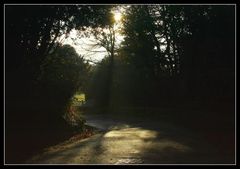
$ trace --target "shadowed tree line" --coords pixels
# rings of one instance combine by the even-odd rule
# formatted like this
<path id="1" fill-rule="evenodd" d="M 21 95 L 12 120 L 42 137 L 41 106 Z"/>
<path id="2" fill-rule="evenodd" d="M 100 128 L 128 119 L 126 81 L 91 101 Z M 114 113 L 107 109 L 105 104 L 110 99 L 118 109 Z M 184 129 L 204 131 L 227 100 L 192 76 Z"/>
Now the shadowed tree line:
<path id="1" fill-rule="evenodd" d="M 139 106 L 166 106 L 170 107 L 199 105 L 203 106 L 216 108 L 216 104 L 221 109 L 220 103 L 228 104 L 234 103 L 234 75 L 235 29 L 234 6 L 191 6 L 157 5 L 129 6 L 124 14 L 122 32 L 125 36 L 120 48 L 116 54 L 114 61 L 113 76 L 112 84 L 111 101 L 113 104 Z M 94 97 L 102 105 L 105 95 L 106 80 L 102 77 L 108 73 L 106 65 L 110 65 L 111 57 L 107 57 L 96 69 L 95 78 L 90 96 Z M 235 107 L 233 104 L 231 110 Z"/>
<path id="2" fill-rule="evenodd" d="M 62 117 L 68 108 L 70 100 L 77 90 L 82 87 L 88 71 L 88 63 L 85 62 L 82 57 L 78 55 L 73 47 L 67 45 L 63 46 L 57 41 L 60 36 L 69 33 L 73 28 L 82 29 L 89 26 L 94 27 L 105 25 L 107 21 L 108 13 L 110 6 L 89 6 L 77 5 L 73 6 L 43 5 L 22 5 L 20 6 L 10 5 L 6 7 L 6 22 L 5 26 L 6 50 L 6 119 L 6 147 L 7 151 L 6 155 L 9 162 L 23 158 L 30 148 L 30 150 L 42 145 L 55 137 L 66 137 L 65 132 L 69 133 L 72 129 L 68 125 L 66 121 Z"/>
<path id="3" fill-rule="evenodd" d="M 235 81 L 235 13 L 234 6 L 220 5 L 140 5 L 121 6 L 126 9 L 123 15 L 121 32 L 124 38 L 120 46 L 116 47 L 115 31 L 111 17 L 112 6 L 93 6 L 89 5 L 59 6 L 12 6 L 6 6 L 5 30 L 6 98 L 6 147 L 7 151 L 6 155 L 9 162 L 16 161 L 16 154 L 20 155 L 28 147 L 42 146 L 52 136 L 62 138 L 64 132 L 69 133 L 72 129 L 63 118 L 68 109 L 72 97 L 78 90 L 85 91 L 87 100 L 93 100 L 98 111 L 113 113 L 119 111 L 121 107 L 145 107 L 146 116 L 151 116 L 147 108 L 170 108 L 174 109 L 181 108 L 186 110 L 190 108 L 203 110 L 202 114 L 192 114 L 188 117 L 200 116 L 204 113 L 208 115 L 212 110 L 219 111 L 216 118 L 234 117 Z M 108 54 L 101 62 L 92 66 L 69 45 L 61 45 L 57 38 L 68 33 L 74 28 L 80 30 L 88 35 L 93 34 L 98 41 L 98 45 L 105 48 Z M 88 32 L 87 28 L 91 27 L 92 31 Z M 104 28 L 110 31 L 103 33 Z"/>

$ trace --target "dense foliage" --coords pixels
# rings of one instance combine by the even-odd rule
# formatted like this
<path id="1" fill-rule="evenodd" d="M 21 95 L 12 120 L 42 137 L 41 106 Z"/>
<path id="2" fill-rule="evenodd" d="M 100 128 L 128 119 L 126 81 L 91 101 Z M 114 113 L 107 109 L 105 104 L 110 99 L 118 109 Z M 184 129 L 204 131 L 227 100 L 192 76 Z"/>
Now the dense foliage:
<path id="1" fill-rule="evenodd" d="M 86 76 L 87 66 L 77 54 L 73 48 L 69 46 L 61 46 L 61 43 L 57 43 L 58 39 L 61 35 L 67 35 L 73 28 L 82 29 L 89 26 L 94 27 L 105 25 L 107 21 L 110 6 L 67 5 L 7 5 L 5 9 L 5 31 L 6 75 L 6 131 L 9 135 L 6 139 L 8 149 L 14 151 L 22 152 L 25 147 L 18 144 L 14 141 L 25 142 L 27 146 L 30 142 L 29 150 L 30 149 L 39 145 L 44 145 L 45 140 L 55 137 L 62 137 L 59 133 L 68 131 L 69 127 L 62 116 L 66 109 L 71 98 L 76 90 L 83 87 L 84 79 Z M 11 161 L 11 156 L 6 155 Z M 30 133 L 27 135 L 23 134 Z"/>

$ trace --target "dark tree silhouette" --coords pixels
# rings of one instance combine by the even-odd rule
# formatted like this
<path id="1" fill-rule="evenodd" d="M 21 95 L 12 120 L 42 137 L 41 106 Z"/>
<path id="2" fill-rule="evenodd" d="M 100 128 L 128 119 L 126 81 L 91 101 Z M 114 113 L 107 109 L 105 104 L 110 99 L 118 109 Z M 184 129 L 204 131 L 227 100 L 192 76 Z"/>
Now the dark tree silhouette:
<path id="1" fill-rule="evenodd" d="M 55 131 L 59 131 L 59 127 L 63 129 L 68 127 L 61 118 L 61 114 L 65 109 L 68 99 L 72 96 L 75 89 L 79 84 L 80 77 L 75 78 L 79 75 L 78 69 L 69 62 L 68 64 L 66 60 L 67 55 L 60 54 L 59 57 L 66 61 L 66 66 L 65 68 L 58 62 L 47 61 L 49 66 L 43 67 L 47 60 L 58 57 L 53 54 L 58 47 L 57 38 L 64 34 L 67 35 L 72 28 L 83 29 L 90 26 L 95 27 L 101 26 L 106 24 L 107 13 L 110 6 L 66 5 L 7 5 L 5 9 L 6 19 L 5 27 L 6 47 L 6 84 L 7 88 L 6 97 L 6 130 L 8 134 L 6 138 L 8 152 L 7 159 L 15 161 L 16 155 L 10 151 L 23 152 L 25 148 L 30 149 L 42 145 L 49 137 L 49 133 L 53 138 Z M 59 50 L 72 53 L 69 57 L 75 55 L 72 49 L 65 48 Z M 63 81 L 58 81 L 63 72 L 66 74 Z M 25 142 L 24 145 L 33 145 L 26 147 L 16 143 L 17 139 L 20 143 Z M 81 67 L 82 63 L 76 61 L 77 66 Z M 48 106 L 51 102 L 55 105 Z M 23 158 L 25 157 L 24 154 L 19 156 Z M 26 149 L 25 156 L 29 150 Z M 54 68 L 54 72 L 49 70 Z M 57 71 L 54 66 L 59 68 Z"/>

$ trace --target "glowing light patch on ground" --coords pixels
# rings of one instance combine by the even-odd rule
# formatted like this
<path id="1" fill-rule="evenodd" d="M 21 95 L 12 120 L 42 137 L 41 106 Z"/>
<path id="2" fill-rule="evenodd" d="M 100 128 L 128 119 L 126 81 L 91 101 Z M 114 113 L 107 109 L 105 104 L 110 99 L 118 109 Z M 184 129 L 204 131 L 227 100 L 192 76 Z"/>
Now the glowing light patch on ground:
<path id="1" fill-rule="evenodd" d="M 94 135 L 92 137 L 82 140 L 77 141 L 68 145 L 66 145 L 58 150 L 56 149 L 53 151 L 48 151 L 41 155 L 36 158 L 33 158 L 30 163 L 38 163 L 73 164 L 150 164 L 175 163 L 187 161 L 192 156 L 191 153 L 194 153 L 193 148 L 189 145 L 184 144 L 172 138 L 167 136 L 160 131 L 162 130 L 152 130 L 145 128 L 134 126 L 134 127 L 129 124 L 122 123 L 116 124 L 109 128 L 108 131 Z"/>
<path id="2" fill-rule="evenodd" d="M 156 131 L 143 129 L 139 128 L 124 128 L 126 129 L 114 130 L 108 132 L 103 136 L 105 139 L 106 145 L 103 145 L 107 147 L 106 149 L 111 151 L 111 153 L 116 154 L 114 153 L 119 153 L 119 147 L 121 147 L 121 152 L 136 153 L 142 153 L 148 149 L 151 149 L 155 147 L 159 152 L 164 150 L 171 149 L 177 151 L 186 152 L 192 150 L 188 147 L 173 140 L 166 139 L 168 138 L 159 139 L 160 133 Z M 110 140 L 115 140 L 113 141 Z"/>
<path id="3" fill-rule="evenodd" d="M 111 131 L 105 134 L 104 136 L 105 138 L 112 137 L 124 136 L 127 137 L 131 137 L 135 136 L 133 137 L 146 138 L 156 138 L 158 133 L 156 131 L 146 130 L 138 128 L 125 128 L 127 129 L 115 130 Z"/>

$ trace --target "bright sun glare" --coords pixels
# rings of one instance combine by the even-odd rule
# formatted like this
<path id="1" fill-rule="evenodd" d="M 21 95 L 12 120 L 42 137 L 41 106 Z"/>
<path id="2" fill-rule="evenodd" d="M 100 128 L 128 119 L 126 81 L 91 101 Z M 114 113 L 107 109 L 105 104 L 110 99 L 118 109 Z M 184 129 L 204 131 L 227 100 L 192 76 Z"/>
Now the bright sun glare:
<path id="1" fill-rule="evenodd" d="M 119 12 L 115 12 L 117 13 L 114 13 L 114 18 L 116 22 L 119 22 L 121 20 L 122 16 L 123 15 Z"/>

